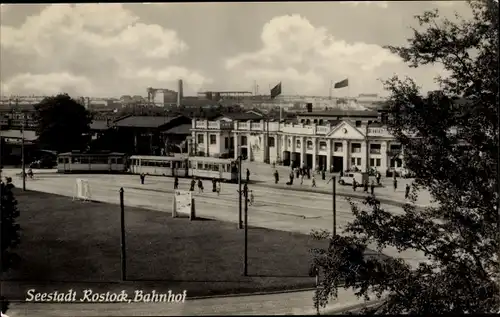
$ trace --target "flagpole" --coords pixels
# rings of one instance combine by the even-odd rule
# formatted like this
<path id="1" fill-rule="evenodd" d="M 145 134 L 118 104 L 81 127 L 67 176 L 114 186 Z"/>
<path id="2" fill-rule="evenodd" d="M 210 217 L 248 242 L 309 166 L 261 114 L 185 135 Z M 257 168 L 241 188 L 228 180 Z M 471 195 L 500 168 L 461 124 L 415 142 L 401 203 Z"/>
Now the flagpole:
<path id="1" fill-rule="evenodd" d="M 333 80 L 330 81 L 329 92 L 329 100 L 332 100 L 332 92 Z"/>

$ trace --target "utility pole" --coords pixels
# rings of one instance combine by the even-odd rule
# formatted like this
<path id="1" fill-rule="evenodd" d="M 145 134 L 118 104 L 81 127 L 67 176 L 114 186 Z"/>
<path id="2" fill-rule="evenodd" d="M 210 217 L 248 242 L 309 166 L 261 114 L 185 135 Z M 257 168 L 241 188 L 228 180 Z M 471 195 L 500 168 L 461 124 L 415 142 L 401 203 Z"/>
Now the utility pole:
<path id="1" fill-rule="evenodd" d="M 248 186 L 246 182 L 244 188 L 245 208 L 244 207 L 245 214 L 245 216 L 244 233 L 244 276 L 248 276 Z"/>
<path id="2" fill-rule="evenodd" d="M 241 183 L 242 181 L 242 160 L 241 153 L 239 153 L 238 158 L 238 183 L 239 203 L 239 215 L 238 228 L 241 229 L 242 229 L 242 194 L 243 196 Z M 240 149 L 239 148 L 236 150 L 240 152 Z M 239 136 L 234 136 L 237 137 Z"/>
<path id="3" fill-rule="evenodd" d="M 267 129 L 266 136 L 266 163 L 269 164 L 270 164 L 270 158 L 269 141 L 269 116 L 267 116 L 266 121 L 266 126 L 267 124 L 266 131 Z"/>
<path id="4" fill-rule="evenodd" d="M 122 281 L 126 281 L 126 256 L 125 227 L 125 223 L 124 202 L 124 189 L 120 187 L 119 194 L 120 198 L 121 220 L 120 222 L 121 226 L 121 277 Z"/>
<path id="5" fill-rule="evenodd" d="M 337 235 L 336 234 L 336 178 L 334 175 L 332 178 L 332 198 L 333 220 L 333 236 Z"/>
<path id="6" fill-rule="evenodd" d="M 370 171 L 369 158 L 369 145 L 368 138 L 369 124 L 367 121 L 365 132 L 365 155 L 366 159 L 365 164 L 365 171 L 368 172 Z"/>
<path id="7" fill-rule="evenodd" d="M 21 112 L 22 117 L 21 122 L 21 153 L 22 173 L 22 185 L 23 191 L 26 191 L 26 177 L 25 158 L 25 140 L 24 136 L 25 124 L 25 118 L 26 120 L 24 113 Z M 20 99 L 16 98 L 16 109 L 19 110 L 19 100 Z"/>

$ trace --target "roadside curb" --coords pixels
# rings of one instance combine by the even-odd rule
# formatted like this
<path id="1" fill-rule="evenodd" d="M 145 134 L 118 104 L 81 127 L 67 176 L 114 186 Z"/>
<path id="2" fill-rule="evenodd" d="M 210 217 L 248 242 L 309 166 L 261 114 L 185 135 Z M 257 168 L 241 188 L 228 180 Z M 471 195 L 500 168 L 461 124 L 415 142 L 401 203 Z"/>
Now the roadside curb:
<path id="1" fill-rule="evenodd" d="M 361 309 L 374 306 L 383 302 L 385 300 L 372 300 L 374 301 L 365 302 L 357 304 L 354 304 L 343 307 L 338 308 L 326 311 L 321 314 L 325 315 L 337 315 L 349 313 L 349 312 L 361 310 Z"/>
<path id="2" fill-rule="evenodd" d="M 279 186 L 272 184 L 255 183 L 253 186 L 260 187 L 281 189 L 291 191 L 304 192 L 313 193 L 326 194 L 331 195 L 332 193 L 331 191 L 322 189 L 317 189 L 315 190 L 307 188 L 295 188 Z M 408 203 L 388 198 L 375 196 L 381 203 L 385 203 L 391 205 L 401 207 Z M 364 194 L 344 193 L 337 193 L 336 195 L 338 196 L 352 198 L 364 199 L 369 196 Z M 416 207 L 422 208 L 426 208 L 428 206 L 419 205 L 415 204 Z"/>

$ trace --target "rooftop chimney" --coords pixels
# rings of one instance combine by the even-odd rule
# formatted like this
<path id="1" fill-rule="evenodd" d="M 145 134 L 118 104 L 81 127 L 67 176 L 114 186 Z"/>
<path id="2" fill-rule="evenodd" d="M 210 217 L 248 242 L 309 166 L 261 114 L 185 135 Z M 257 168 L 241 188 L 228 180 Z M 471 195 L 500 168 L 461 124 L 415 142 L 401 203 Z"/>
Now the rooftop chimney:
<path id="1" fill-rule="evenodd" d="M 177 100 L 177 105 L 178 107 L 181 106 L 182 101 L 183 97 L 183 83 L 182 79 L 179 79 L 178 83 Z"/>

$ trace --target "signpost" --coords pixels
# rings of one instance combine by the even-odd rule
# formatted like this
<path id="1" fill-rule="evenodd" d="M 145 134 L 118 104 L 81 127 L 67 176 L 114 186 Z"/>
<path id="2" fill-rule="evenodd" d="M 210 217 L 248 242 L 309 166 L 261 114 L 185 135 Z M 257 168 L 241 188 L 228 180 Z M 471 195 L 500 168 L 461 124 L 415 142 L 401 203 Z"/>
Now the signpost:
<path id="1" fill-rule="evenodd" d="M 174 218 L 178 216 L 178 214 L 188 214 L 191 220 L 195 220 L 195 215 L 194 200 L 192 197 L 192 193 L 189 191 L 175 190 L 174 195 L 173 205 L 172 212 L 172 217 Z"/>

